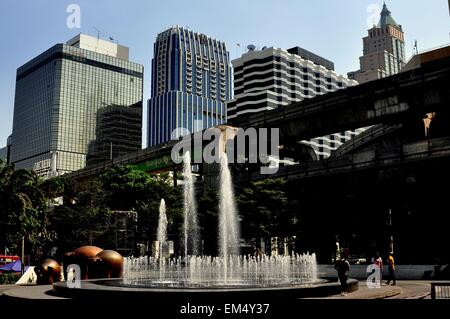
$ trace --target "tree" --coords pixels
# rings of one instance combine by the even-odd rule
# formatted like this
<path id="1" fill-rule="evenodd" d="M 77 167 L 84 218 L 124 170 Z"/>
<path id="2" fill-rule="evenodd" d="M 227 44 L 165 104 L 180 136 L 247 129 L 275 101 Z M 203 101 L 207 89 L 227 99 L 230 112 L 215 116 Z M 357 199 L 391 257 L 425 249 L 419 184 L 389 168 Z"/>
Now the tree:
<path id="1" fill-rule="evenodd" d="M 259 181 L 252 181 L 249 186 L 244 188 L 237 196 L 237 202 L 242 219 L 241 227 L 243 235 L 247 238 L 266 238 L 274 236 L 284 237 L 289 235 L 286 226 L 290 224 L 292 219 L 292 215 L 288 208 L 288 200 L 285 189 L 286 187 L 286 181 L 282 179 L 273 179 L 270 178 Z"/>
<path id="2" fill-rule="evenodd" d="M 43 180 L 32 171 L 25 169 L 21 169 L 15 170 L 13 166 L 3 166 L 0 170 L 0 245 L 7 247 L 17 247 L 17 243 L 23 238 L 33 246 L 35 246 L 45 239 L 46 233 L 45 229 L 46 225 L 46 215 L 48 199 L 51 192 L 47 192 L 51 183 L 43 183 Z"/>
<path id="3" fill-rule="evenodd" d="M 106 248 L 115 249 L 116 243 L 115 235 L 116 229 L 116 218 L 124 215 L 117 215 L 116 211 L 130 211 L 136 214 L 137 219 L 127 219 L 126 229 L 133 232 L 134 244 L 140 242 L 146 244 L 156 239 L 156 232 L 161 198 L 165 199 L 167 207 L 168 227 L 168 233 L 177 236 L 182 214 L 180 189 L 173 186 L 168 174 L 149 175 L 131 166 L 119 166 L 109 169 L 91 182 L 89 190 L 79 191 L 78 186 L 74 181 L 64 180 L 64 205 L 55 208 L 51 215 L 51 231 L 56 235 L 54 243 L 66 251 L 71 250 L 82 245 L 91 244 Z"/>
<path id="4" fill-rule="evenodd" d="M 138 202 L 148 198 L 148 192 L 153 187 L 152 178 L 144 172 L 133 168 L 133 166 L 128 165 L 126 166 L 117 166 L 110 169 L 100 176 L 100 181 L 105 192 L 106 198 L 105 196 L 106 203 L 111 209 L 122 210 L 129 210 L 134 208 Z"/>
<path id="5" fill-rule="evenodd" d="M 48 230 L 53 235 L 52 240 L 48 244 L 53 246 L 57 246 L 59 254 L 69 251 L 84 245 L 95 245 L 107 249 L 115 249 L 114 234 L 114 220 L 111 212 L 105 204 L 105 195 L 100 182 L 96 180 L 92 181 L 90 189 L 79 192 L 75 191 L 76 186 L 70 181 L 64 180 L 64 205 L 55 207 L 55 209 L 49 213 L 49 225 Z"/>

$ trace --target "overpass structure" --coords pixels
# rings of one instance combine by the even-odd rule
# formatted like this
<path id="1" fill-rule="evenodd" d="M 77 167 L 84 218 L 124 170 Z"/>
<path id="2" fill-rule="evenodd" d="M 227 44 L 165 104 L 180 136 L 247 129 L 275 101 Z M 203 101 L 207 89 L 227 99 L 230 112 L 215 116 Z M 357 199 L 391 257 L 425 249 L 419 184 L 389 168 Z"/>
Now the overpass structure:
<path id="1" fill-rule="evenodd" d="M 450 137 L 416 142 L 402 145 L 396 148 L 385 149 L 381 152 L 377 152 L 375 149 L 348 155 L 334 159 L 318 161 L 311 161 L 289 166 L 280 167 L 276 173 L 270 175 L 271 178 L 282 178 L 288 180 L 294 180 L 327 176 L 373 169 L 383 169 L 407 165 L 413 165 L 417 163 L 434 162 L 440 160 L 450 160 Z M 263 175 L 256 171 L 235 177 L 236 182 L 242 182 L 258 180 L 267 178 L 267 175 Z"/>
<path id="2" fill-rule="evenodd" d="M 280 144 L 286 144 L 338 132 L 376 124 L 394 125 L 412 120 L 420 123 L 426 113 L 443 111 L 447 113 L 450 102 L 450 55 L 440 58 L 427 61 L 407 71 L 389 77 L 347 88 L 269 111 L 261 112 L 242 117 L 228 124 L 236 127 L 247 128 L 280 128 Z M 65 177 L 78 180 L 86 179 L 99 174 L 108 168 L 118 165 L 133 165 L 146 172 L 157 172 L 177 169 L 171 158 L 171 149 L 178 141 L 171 141 L 164 144 L 142 150 L 135 153 L 64 175 Z M 291 177 L 294 171 L 298 170 L 297 176 L 304 176 L 311 173 L 315 166 L 328 165 L 328 170 L 343 159 L 336 158 L 335 163 L 330 160 L 324 162 L 308 163 L 309 167 L 306 171 L 304 166 L 280 168 L 279 173 L 281 177 L 284 171 L 290 171 Z M 353 158 L 351 162 L 342 165 L 343 170 L 360 165 Z M 397 158 L 408 159 L 408 152 L 399 153 Z M 193 152 L 201 152 L 200 149 Z"/>
<path id="3" fill-rule="evenodd" d="M 260 112 L 239 118 L 229 124 L 233 126 L 245 128 L 250 127 L 280 128 L 280 141 L 297 141 L 380 123 L 390 123 L 401 122 L 404 117 L 409 115 L 423 118 L 423 114 L 447 109 L 450 104 L 450 56 L 440 59 L 431 61 L 411 70 L 377 80 L 322 95 L 270 111 Z"/>

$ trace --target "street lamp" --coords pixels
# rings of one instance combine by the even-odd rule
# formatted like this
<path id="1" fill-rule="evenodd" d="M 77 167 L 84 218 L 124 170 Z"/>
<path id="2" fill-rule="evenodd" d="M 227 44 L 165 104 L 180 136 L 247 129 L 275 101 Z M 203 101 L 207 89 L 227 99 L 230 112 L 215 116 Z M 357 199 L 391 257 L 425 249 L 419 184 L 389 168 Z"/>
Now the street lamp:
<path id="1" fill-rule="evenodd" d="M 394 241 L 393 236 L 392 219 L 392 211 L 393 210 L 389 209 L 388 222 L 390 235 L 389 239 L 390 241 L 389 245 L 390 253 L 393 253 L 394 251 Z"/>

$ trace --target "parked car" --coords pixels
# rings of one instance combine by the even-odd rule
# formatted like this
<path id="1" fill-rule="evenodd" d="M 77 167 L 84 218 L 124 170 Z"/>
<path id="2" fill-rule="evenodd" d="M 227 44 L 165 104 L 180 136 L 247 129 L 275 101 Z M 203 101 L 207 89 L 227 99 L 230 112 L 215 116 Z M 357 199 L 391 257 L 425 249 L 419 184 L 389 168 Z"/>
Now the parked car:
<path id="1" fill-rule="evenodd" d="M 349 263 L 352 264 L 357 264 L 355 265 L 363 264 L 367 264 L 367 259 L 365 257 L 355 256 L 350 256 L 348 259 Z"/>

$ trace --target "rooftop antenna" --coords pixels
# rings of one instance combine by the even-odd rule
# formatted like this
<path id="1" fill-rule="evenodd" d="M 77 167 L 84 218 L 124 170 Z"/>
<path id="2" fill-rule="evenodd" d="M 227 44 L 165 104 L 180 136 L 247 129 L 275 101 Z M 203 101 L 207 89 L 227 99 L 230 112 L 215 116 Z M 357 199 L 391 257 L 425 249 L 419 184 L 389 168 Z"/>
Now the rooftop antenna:
<path id="1" fill-rule="evenodd" d="M 103 35 L 103 31 L 102 33 L 98 28 L 94 26 L 93 29 L 95 29 L 97 33 L 97 40 L 101 39 L 100 38 L 100 35 L 104 36 Z"/>
<path id="2" fill-rule="evenodd" d="M 106 33 L 102 31 L 98 28 L 94 26 L 93 28 L 96 30 L 97 34 L 97 40 L 102 39 L 108 39 L 110 41 L 115 41 L 117 44 L 117 41 L 113 36 L 108 33 Z"/>
<path id="3" fill-rule="evenodd" d="M 413 49 L 414 55 L 418 55 L 418 42 L 419 41 L 415 40 Z"/>

